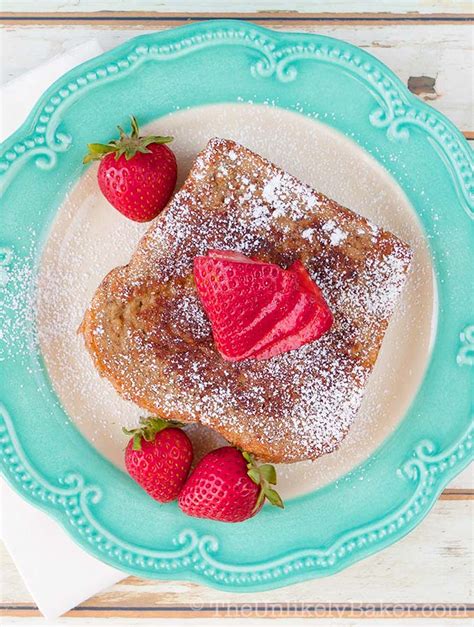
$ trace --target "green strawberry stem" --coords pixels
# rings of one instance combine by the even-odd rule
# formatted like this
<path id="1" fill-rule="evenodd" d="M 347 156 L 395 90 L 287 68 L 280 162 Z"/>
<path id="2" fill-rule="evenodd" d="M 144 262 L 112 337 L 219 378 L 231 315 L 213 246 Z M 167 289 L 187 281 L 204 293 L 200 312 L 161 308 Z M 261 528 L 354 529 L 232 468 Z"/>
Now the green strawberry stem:
<path id="1" fill-rule="evenodd" d="M 247 462 L 247 474 L 256 484 L 260 486 L 260 491 L 253 511 L 257 511 L 266 498 L 273 505 L 284 509 L 283 501 L 277 491 L 270 486 L 277 483 L 276 471 L 273 465 L 269 464 L 264 464 L 258 467 L 253 458 L 249 453 L 242 451 L 242 455 Z"/>
<path id="2" fill-rule="evenodd" d="M 150 153 L 148 146 L 151 144 L 165 144 L 172 141 L 174 137 L 166 136 L 159 136 L 151 135 L 141 137 L 139 133 L 139 126 L 135 117 L 131 115 L 131 132 L 128 136 L 120 126 L 117 127 L 119 131 L 119 139 L 110 141 L 106 144 L 98 143 L 94 143 L 88 144 L 88 152 L 84 158 L 82 163 L 86 164 L 92 161 L 101 159 L 108 154 L 114 153 L 116 161 L 120 156 L 125 155 L 126 160 L 130 160 L 138 153 Z"/>
<path id="3" fill-rule="evenodd" d="M 153 441 L 159 432 L 169 427 L 181 427 L 183 424 L 175 421 L 168 421 L 156 416 L 152 416 L 150 417 L 144 417 L 140 418 L 140 426 L 136 428 L 130 429 L 123 427 L 122 430 L 124 434 L 133 438 L 133 450 L 141 450 L 141 446 L 142 438 L 149 442 Z"/>

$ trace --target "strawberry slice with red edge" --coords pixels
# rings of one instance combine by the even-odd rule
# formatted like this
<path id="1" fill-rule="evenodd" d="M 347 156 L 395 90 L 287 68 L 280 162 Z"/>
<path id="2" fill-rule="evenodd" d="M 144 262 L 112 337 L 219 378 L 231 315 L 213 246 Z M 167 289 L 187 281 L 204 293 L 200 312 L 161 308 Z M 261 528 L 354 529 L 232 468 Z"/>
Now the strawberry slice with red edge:
<path id="1" fill-rule="evenodd" d="M 332 323 L 332 316 L 321 292 L 309 275 L 301 262 L 295 262 L 288 271 L 275 264 L 258 261 L 233 251 L 210 250 L 207 256 L 197 257 L 194 262 L 194 273 L 197 290 L 204 308 L 210 320 L 216 345 L 224 360 L 237 361 L 249 358 L 266 359 L 299 347 L 318 338 L 329 329 Z"/>
<path id="2" fill-rule="evenodd" d="M 279 320 L 275 322 L 270 330 L 259 342 L 255 343 L 254 347 L 249 353 L 248 357 L 254 357 L 258 359 L 261 352 L 276 344 L 279 344 L 281 340 L 291 335 L 296 328 L 300 328 L 306 325 L 312 314 L 312 300 L 304 292 L 297 292 L 290 298 L 290 306 L 284 311 L 278 311 Z"/>
<path id="3" fill-rule="evenodd" d="M 207 257 L 218 259 L 223 259 L 229 261 L 245 263 L 250 264 L 263 264 L 263 262 L 256 261 L 238 252 L 229 250 L 219 251 L 221 250 L 210 249 L 207 254 Z M 269 265 L 277 265 L 275 264 L 266 264 Z"/>
<path id="4" fill-rule="evenodd" d="M 295 324 L 292 331 L 259 349 L 257 349 L 252 353 L 252 357 L 259 359 L 268 359 L 279 354 L 293 350 L 318 339 L 329 330 L 333 323 L 333 316 L 323 296 L 321 291 L 311 278 L 305 267 L 300 261 L 297 261 L 290 267 L 289 271 L 294 273 L 298 276 L 303 293 L 309 298 L 311 302 L 310 306 L 311 314 L 304 322 L 302 316 L 300 319 L 300 325 Z"/>
<path id="5" fill-rule="evenodd" d="M 194 276 L 199 295 L 211 323 L 216 344 L 223 357 L 229 360 L 240 360 L 246 358 L 254 349 L 256 344 L 272 330 L 276 319 L 289 309 L 299 290 L 298 277 L 284 271 L 278 265 L 235 261 L 217 257 L 197 257 L 194 262 Z"/>

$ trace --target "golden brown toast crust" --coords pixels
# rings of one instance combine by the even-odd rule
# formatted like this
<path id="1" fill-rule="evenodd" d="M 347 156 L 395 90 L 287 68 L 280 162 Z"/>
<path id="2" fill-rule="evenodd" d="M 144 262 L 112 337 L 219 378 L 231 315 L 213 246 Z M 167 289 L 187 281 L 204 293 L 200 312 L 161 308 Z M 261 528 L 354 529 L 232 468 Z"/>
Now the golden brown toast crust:
<path id="1" fill-rule="evenodd" d="M 405 279 L 411 256 L 409 248 L 399 239 L 315 191 L 256 154 L 229 140 L 213 139 L 199 155 L 185 183 L 142 238 L 129 264 L 111 271 L 98 288 L 81 326 L 86 345 L 100 374 L 110 380 L 120 394 L 153 413 L 185 422 L 200 422 L 215 429 L 230 442 L 264 459 L 282 463 L 314 458 L 335 449 L 347 433 L 359 407 L 367 379 L 373 367 L 394 305 Z M 236 250 L 285 267 L 300 258 L 328 300 L 335 319 L 332 329 L 318 341 L 267 361 L 250 360 L 234 363 L 224 361 L 215 349 L 210 326 L 195 292 L 192 270 L 194 257 L 212 248 Z"/>

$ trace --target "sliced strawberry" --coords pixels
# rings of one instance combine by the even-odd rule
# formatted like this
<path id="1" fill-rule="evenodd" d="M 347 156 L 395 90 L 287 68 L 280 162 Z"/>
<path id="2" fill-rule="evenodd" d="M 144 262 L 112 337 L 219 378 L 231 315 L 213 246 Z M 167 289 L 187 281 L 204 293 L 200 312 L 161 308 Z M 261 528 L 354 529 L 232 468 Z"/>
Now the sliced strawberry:
<path id="1" fill-rule="evenodd" d="M 254 350 L 255 343 L 259 341 L 259 338 L 263 337 L 273 328 L 275 315 L 279 310 L 282 305 L 288 309 L 290 299 L 284 292 L 275 294 L 270 303 L 261 309 L 257 315 L 247 324 L 243 325 L 240 329 L 234 328 L 233 332 L 230 337 L 221 337 L 221 346 L 222 352 L 227 353 L 231 350 L 242 359 L 247 355 Z M 248 351 L 243 349 L 244 346 L 249 347 Z"/>
<path id="2" fill-rule="evenodd" d="M 291 299 L 295 297 L 299 290 L 298 280 L 294 274 L 285 271 L 273 264 L 232 262 L 225 258 L 197 257 L 194 263 L 194 272 L 197 289 L 205 310 L 211 321 L 215 341 L 220 352 L 227 360 L 244 359 L 259 341 L 275 326 L 275 316 L 281 317 L 279 310 L 286 312 L 291 304 Z"/>
<path id="3" fill-rule="evenodd" d="M 235 323 L 235 314 L 240 322 L 250 323 L 260 314 L 261 310 L 269 305 L 276 295 L 288 291 L 290 286 L 294 289 L 298 289 L 298 281 L 284 273 L 279 267 L 268 264 L 252 264 L 237 262 L 230 262 L 224 259 L 205 257 L 196 257 L 194 263 L 194 274 L 198 290 L 210 318 L 217 316 L 222 316 L 222 323 L 234 327 Z"/>
<path id="4" fill-rule="evenodd" d="M 273 333 L 269 334 L 265 340 L 256 345 L 250 356 L 257 359 L 267 359 L 279 354 L 292 350 L 317 339 L 331 327 L 333 320 L 332 315 L 320 289 L 312 280 L 304 265 L 298 260 L 289 268 L 289 272 L 294 273 L 298 278 L 302 292 L 299 298 L 300 306 L 300 311 L 295 308 L 290 315 L 276 326 Z"/>
<path id="5" fill-rule="evenodd" d="M 223 259 L 230 261 L 240 262 L 249 264 L 258 265 L 273 266 L 281 270 L 283 269 L 276 264 L 271 263 L 260 260 L 254 257 L 248 257 L 243 254 L 239 252 L 230 250 L 226 250 L 222 251 L 214 249 L 208 249 L 207 257 Z"/>
<path id="6" fill-rule="evenodd" d="M 296 292 L 292 297 L 291 305 L 286 312 L 281 312 L 281 318 L 276 320 L 268 333 L 258 343 L 257 341 L 248 356 L 258 358 L 259 353 L 280 342 L 294 333 L 295 329 L 304 327 L 309 321 L 313 313 L 313 306 L 312 299 L 302 292 Z"/>
<path id="7" fill-rule="evenodd" d="M 225 360 L 236 361 L 249 358 L 264 359 L 299 347 L 320 337 L 332 324 L 332 316 L 321 292 L 311 279 L 301 262 L 297 262 L 287 271 L 276 265 L 252 260 L 237 252 L 210 250 L 207 257 L 196 257 L 194 264 L 194 271 L 196 286 L 204 308 L 210 319 L 217 348 Z"/>
<path id="8" fill-rule="evenodd" d="M 325 301 L 321 291 L 314 281 L 311 278 L 305 267 L 299 259 L 290 266 L 289 271 L 296 273 L 299 278 L 300 284 L 303 290 L 313 293 L 316 298 L 326 304 L 326 301 Z"/>
<path id="9" fill-rule="evenodd" d="M 265 349 L 252 354 L 252 357 L 258 360 L 268 359 L 282 353 L 297 349 L 304 345 L 312 342 L 320 338 L 332 325 L 332 315 L 329 311 L 317 309 L 313 314 L 310 321 L 302 328 L 294 333 L 280 339 L 276 341 Z"/>
<path id="10" fill-rule="evenodd" d="M 275 295 L 271 307 L 267 307 L 260 317 L 246 329 L 244 333 L 238 335 L 236 339 L 237 343 L 241 342 L 241 338 L 246 338 L 251 345 L 251 349 L 239 355 L 239 360 L 252 357 L 255 352 L 265 347 L 271 342 L 282 335 L 287 333 L 288 323 L 287 317 L 292 315 L 293 310 L 300 312 L 302 308 L 301 295 L 296 289 L 289 292 Z M 247 335 L 251 335 L 251 339 L 249 341 Z"/>
<path id="11" fill-rule="evenodd" d="M 213 258 L 224 259 L 228 261 L 240 262 L 250 264 L 254 264 L 263 263 L 265 262 L 259 262 L 248 257 L 238 252 L 229 250 L 219 251 L 221 250 L 210 249 L 207 254 L 207 256 Z"/>
<path id="12" fill-rule="evenodd" d="M 259 350 L 258 348 L 251 356 L 257 359 L 267 359 L 279 354 L 298 348 L 306 344 L 316 340 L 329 330 L 333 322 L 333 316 L 319 288 L 312 280 L 309 274 L 301 262 L 297 261 L 290 267 L 290 271 L 296 273 L 299 278 L 301 287 L 304 291 L 305 295 L 311 300 L 311 315 L 306 320 L 300 319 L 300 327 L 296 322 L 291 332 L 283 336 Z"/>

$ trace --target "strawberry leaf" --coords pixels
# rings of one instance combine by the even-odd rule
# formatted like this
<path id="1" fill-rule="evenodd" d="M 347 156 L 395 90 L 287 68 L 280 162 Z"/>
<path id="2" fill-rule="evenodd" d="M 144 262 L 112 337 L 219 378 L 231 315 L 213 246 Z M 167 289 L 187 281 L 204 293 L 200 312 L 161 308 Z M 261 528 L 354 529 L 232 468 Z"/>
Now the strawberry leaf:
<path id="1" fill-rule="evenodd" d="M 141 434 L 137 432 L 133 436 L 133 450 L 138 451 L 136 450 L 141 450 Z"/>
<path id="2" fill-rule="evenodd" d="M 115 146 L 111 143 L 107 144 L 94 143 L 88 144 L 88 148 L 89 152 L 85 156 L 83 160 L 84 164 L 88 163 L 94 160 L 100 160 L 104 155 L 115 151 Z"/>
<path id="3" fill-rule="evenodd" d="M 106 144 L 94 143 L 88 145 L 88 152 L 83 159 L 83 163 L 86 164 L 92 161 L 102 159 L 106 154 L 115 153 L 115 159 L 118 160 L 121 156 L 125 156 L 126 160 L 131 160 L 137 153 L 148 154 L 150 151 L 147 147 L 153 144 L 167 144 L 174 140 L 172 136 L 164 136 L 150 135 L 141 137 L 139 133 L 139 126 L 136 118 L 132 115 L 130 119 L 131 128 L 131 132 L 128 136 L 122 127 L 118 125 L 119 138 L 110 141 Z"/>
<path id="4" fill-rule="evenodd" d="M 130 118 L 132 131 L 131 133 L 131 137 L 136 138 L 134 137 L 139 137 L 139 126 L 136 118 L 132 115 Z"/>
<path id="5" fill-rule="evenodd" d="M 253 512 L 255 512 L 260 508 L 263 503 L 265 499 L 265 493 L 263 487 L 259 492 L 256 503 L 253 509 Z"/>
<path id="6" fill-rule="evenodd" d="M 267 487 L 264 491 L 264 495 L 269 501 L 272 505 L 280 507 L 280 508 L 284 508 L 284 505 L 282 500 L 280 496 L 277 491 L 269 487 Z"/>
<path id="7" fill-rule="evenodd" d="M 265 465 L 259 466 L 258 470 L 261 476 L 266 481 L 271 484 L 275 485 L 277 481 L 275 467 L 269 464 L 263 464 Z"/>
<path id="8" fill-rule="evenodd" d="M 248 463 L 252 463 L 253 461 L 251 456 L 248 452 L 242 451 L 242 454 L 244 458 Z"/>
<path id="9" fill-rule="evenodd" d="M 151 152 L 147 147 L 142 145 L 137 148 L 137 152 L 139 152 L 143 154 L 147 154 Z M 128 161 L 131 157 L 129 153 L 126 154 L 126 158 Z"/>
<path id="10" fill-rule="evenodd" d="M 111 144 L 107 144 L 93 143 L 88 145 L 90 151 L 95 153 L 98 154 L 104 154 L 108 153 L 113 145 Z"/>
<path id="11" fill-rule="evenodd" d="M 252 479 L 252 481 L 258 485 L 261 483 L 261 477 L 258 469 L 256 468 L 252 468 L 247 471 L 248 476 Z"/>
<path id="12" fill-rule="evenodd" d="M 152 416 L 150 417 L 144 417 L 140 418 L 140 426 L 133 429 L 122 428 L 123 433 L 128 436 L 131 436 L 133 440 L 133 445 L 132 443 L 133 450 L 141 450 L 141 445 L 142 439 L 148 442 L 153 442 L 159 432 L 167 428 L 174 427 L 179 427 L 184 426 L 180 423 L 175 421 L 168 421 L 156 416 Z"/>
<path id="13" fill-rule="evenodd" d="M 174 137 L 172 136 L 148 136 L 140 139 L 145 145 L 153 144 L 151 143 L 164 144 L 169 143 L 173 141 Z"/>
<path id="14" fill-rule="evenodd" d="M 245 451 L 241 451 L 244 458 L 247 462 L 247 475 L 252 481 L 260 487 L 260 489 L 253 512 L 257 511 L 265 499 L 266 497 L 271 504 L 279 507 L 284 508 L 283 502 L 280 496 L 270 485 L 276 485 L 277 481 L 276 471 L 273 465 L 269 464 L 263 464 L 259 467 L 253 459 L 252 455 Z"/>

